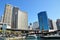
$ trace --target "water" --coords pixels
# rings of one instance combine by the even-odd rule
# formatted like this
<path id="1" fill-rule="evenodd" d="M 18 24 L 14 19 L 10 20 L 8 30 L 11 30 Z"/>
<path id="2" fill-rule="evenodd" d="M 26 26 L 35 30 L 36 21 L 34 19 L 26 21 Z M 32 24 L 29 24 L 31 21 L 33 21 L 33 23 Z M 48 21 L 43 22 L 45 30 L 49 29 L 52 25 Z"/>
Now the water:
<path id="1" fill-rule="evenodd" d="M 28 38 L 26 39 L 17 39 L 20 40 L 60 40 L 60 39 L 46 39 L 42 38 L 44 39 L 40 38 Z M 2 39 L 0 39 L 0 40 L 4 40 Z"/>
<path id="2" fill-rule="evenodd" d="M 19 39 L 22 40 L 60 40 L 60 39 Z"/>
<path id="3" fill-rule="evenodd" d="M 27 38 L 22 40 L 60 40 L 58 37 L 58 39 L 54 38 L 47 38 L 49 39 L 45 38 L 41 38 L 40 37 L 36 38 Z"/>
<path id="4" fill-rule="evenodd" d="M 54 39 L 50 38 L 49 39 L 45 38 L 42 38 L 38 37 L 40 38 L 24 38 L 26 39 L 22 38 L 17 40 L 60 40 L 60 39 L 52 38 Z M 0 40 L 4 40 L 2 39 L 0 38 Z M 15 38 L 14 40 L 16 40 Z"/>

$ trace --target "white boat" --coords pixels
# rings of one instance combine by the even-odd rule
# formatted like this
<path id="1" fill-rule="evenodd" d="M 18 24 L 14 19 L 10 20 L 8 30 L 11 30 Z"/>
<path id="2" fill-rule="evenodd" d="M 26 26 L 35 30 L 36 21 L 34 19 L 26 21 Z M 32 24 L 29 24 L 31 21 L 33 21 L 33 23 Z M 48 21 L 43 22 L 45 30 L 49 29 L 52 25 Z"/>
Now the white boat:
<path id="1" fill-rule="evenodd" d="M 25 38 L 37 38 L 36 34 L 32 35 L 29 35 Z"/>
<path id="2" fill-rule="evenodd" d="M 58 34 L 54 34 L 56 35 L 51 35 L 41 36 L 41 38 L 60 38 L 60 35 Z"/>

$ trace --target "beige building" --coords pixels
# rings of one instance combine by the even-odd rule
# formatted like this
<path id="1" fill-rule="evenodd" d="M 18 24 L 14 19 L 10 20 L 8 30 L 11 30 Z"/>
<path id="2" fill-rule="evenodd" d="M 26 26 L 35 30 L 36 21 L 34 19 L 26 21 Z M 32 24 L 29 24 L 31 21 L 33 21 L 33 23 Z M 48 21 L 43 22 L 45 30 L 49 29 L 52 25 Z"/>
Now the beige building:
<path id="1" fill-rule="evenodd" d="M 28 17 L 27 13 L 22 11 L 18 10 L 18 24 L 17 22 L 18 26 L 18 29 L 28 29 Z"/>
<path id="2" fill-rule="evenodd" d="M 19 9 L 18 7 L 12 7 L 12 6 L 8 4 L 8 5 L 5 6 L 5 10 L 3 20 L 3 22 L 9 24 L 7 25 L 11 26 L 11 28 L 21 29 L 25 29 L 23 30 L 28 29 L 28 17 L 27 13 L 20 10 Z"/>
<path id="3" fill-rule="evenodd" d="M 15 28 L 20 29 L 24 29 L 24 30 L 28 28 L 28 18 L 26 17 L 28 17 L 26 12 L 24 12 L 20 10 L 18 9 L 20 8 L 14 7 L 13 8 L 13 13 L 12 20 L 13 18 L 12 23 L 12 27 Z"/>
<path id="4" fill-rule="evenodd" d="M 7 25 L 11 26 L 12 21 L 11 23 L 12 19 L 12 11 L 13 7 L 9 4 L 8 4 L 6 5 L 5 6 L 4 14 L 3 18 L 3 22 L 9 24 Z"/>

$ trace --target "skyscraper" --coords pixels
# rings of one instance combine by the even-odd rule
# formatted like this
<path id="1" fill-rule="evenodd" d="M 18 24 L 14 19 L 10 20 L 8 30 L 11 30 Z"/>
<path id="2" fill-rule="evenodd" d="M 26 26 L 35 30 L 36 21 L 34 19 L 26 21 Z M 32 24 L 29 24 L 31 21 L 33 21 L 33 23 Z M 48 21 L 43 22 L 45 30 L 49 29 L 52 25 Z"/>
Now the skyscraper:
<path id="1" fill-rule="evenodd" d="M 17 17 L 17 23 L 18 29 L 22 29 L 27 30 L 28 28 L 28 16 L 27 12 L 24 12 L 20 10 L 18 10 L 18 16 L 17 14 L 18 19 Z"/>
<path id="2" fill-rule="evenodd" d="M 3 22 L 8 24 L 8 25 L 12 27 L 10 28 L 21 29 L 28 29 L 28 17 L 27 13 L 20 10 L 19 9 L 18 7 L 12 7 L 11 5 L 7 4 L 5 8 L 4 17 L 3 18 Z"/>
<path id="3" fill-rule="evenodd" d="M 60 30 L 60 19 L 57 19 L 56 23 L 57 25 L 57 29 Z"/>
<path id="4" fill-rule="evenodd" d="M 18 12 L 19 8 L 15 7 L 13 7 L 12 14 L 12 26 L 11 24 L 12 28 L 17 28 L 17 24 L 18 18 Z"/>
<path id="5" fill-rule="evenodd" d="M 48 23 L 48 18 L 46 12 L 47 11 L 43 11 L 39 13 L 38 14 L 38 19 L 39 23 L 40 31 L 45 30 L 49 30 Z"/>
<path id="6" fill-rule="evenodd" d="M 12 21 L 11 23 L 12 20 L 12 13 L 13 7 L 9 4 L 8 4 L 6 5 L 5 6 L 4 14 L 3 18 L 3 22 L 8 24 L 10 27 L 12 24 L 11 25 Z"/>
<path id="7" fill-rule="evenodd" d="M 54 21 L 50 19 L 48 20 L 49 22 L 48 21 L 49 25 L 49 29 L 52 30 L 57 30 L 57 28 L 56 21 Z"/>
<path id="8" fill-rule="evenodd" d="M 53 26 L 53 30 L 57 30 L 57 28 L 56 21 L 52 21 Z"/>
<path id="9" fill-rule="evenodd" d="M 53 27 L 53 23 L 51 19 L 48 19 L 49 29 L 51 30 L 55 29 Z"/>
<path id="10" fill-rule="evenodd" d="M 13 28 L 22 29 L 28 29 L 28 17 L 27 13 L 20 10 L 18 9 L 20 8 L 14 7 L 13 8 L 13 14 L 12 18 L 13 22 L 12 20 L 12 26 Z"/>

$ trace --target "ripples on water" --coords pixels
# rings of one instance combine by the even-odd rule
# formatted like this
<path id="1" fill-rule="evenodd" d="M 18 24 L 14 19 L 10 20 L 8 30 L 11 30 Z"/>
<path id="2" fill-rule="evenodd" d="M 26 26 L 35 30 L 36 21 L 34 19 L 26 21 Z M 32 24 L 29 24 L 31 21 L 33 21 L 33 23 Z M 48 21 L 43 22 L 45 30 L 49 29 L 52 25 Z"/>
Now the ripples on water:
<path id="1" fill-rule="evenodd" d="M 39 39 L 42 40 L 60 40 L 60 39 Z M 37 40 L 38 40 L 38 39 L 37 38 Z"/>
<path id="2" fill-rule="evenodd" d="M 60 40 L 60 39 L 19 39 L 22 40 Z"/>
<path id="3" fill-rule="evenodd" d="M 44 38 L 46 39 L 39 38 L 35 39 L 37 38 L 28 38 L 26 39 L 17 39 L 20 40 L 60 40 L 60 39 L 48 39 Z M 0 39 L 0 40 L 4 40 L 2 39 Z M 15 38 L 15 40 L 16 40 L 16 39 Z"/>
<path id="4" fill-rule="evenodd" d="M 60 39 L 18 39 L 21 40 L 60 40 Z M 1 40 L 1 39 L 0 38 L 0 40 Z"/>

